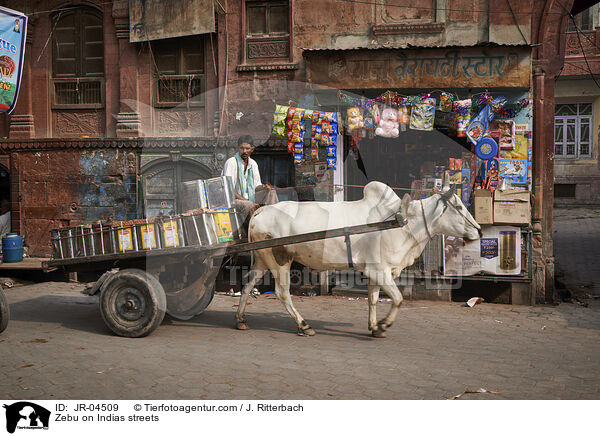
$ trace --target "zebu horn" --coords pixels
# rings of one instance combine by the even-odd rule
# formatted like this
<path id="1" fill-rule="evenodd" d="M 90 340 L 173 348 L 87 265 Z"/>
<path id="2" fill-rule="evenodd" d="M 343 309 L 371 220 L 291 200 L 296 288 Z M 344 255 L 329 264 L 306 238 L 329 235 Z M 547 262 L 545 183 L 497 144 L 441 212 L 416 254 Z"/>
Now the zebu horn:
<path id="1" fill-rule="evenodd" d="M 456 192 L 456 188 L 455 186 L 451 186 L 453 187 L 446 190 L 441 194 L 441 196 L 444 201 L 448 201 Z"/>
<path id="2" fill-rule="evenodd" d="M 450 188 L 449 177 L 446 177 L 444 183 L 442 190 L 442 192 L 446 192 L 450 190 Z"/>

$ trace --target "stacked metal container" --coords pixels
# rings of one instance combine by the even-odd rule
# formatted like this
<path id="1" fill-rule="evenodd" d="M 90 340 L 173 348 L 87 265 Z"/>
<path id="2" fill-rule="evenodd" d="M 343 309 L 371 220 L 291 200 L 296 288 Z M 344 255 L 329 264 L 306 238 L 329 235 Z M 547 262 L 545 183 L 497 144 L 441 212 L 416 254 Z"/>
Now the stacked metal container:
<path id="1" fill-rule="evenodd" d="M 60 259 L 142 251 L 198 245 L 205 246 L 240 239 L 240 221 L 235 209 L 233 184 L 229 177 L 218 177 L 205 180 L 195 180 L 183 184 L 182 206 L 187 212 L 179 215 L 105 223 L 100 222 L 92 224 L 52 230 L 51 237 L 54 259 Z"/>
<path id="2" fill-rule="evenodd" d="M 204 209 L 209 209 L 215 212 L 204 212 L 209 215 L 203 219 L 213 222 L 207 226 L 216 230 L 217 238 L 217 242 L 226 242 L 240 239 L 240 234 L 241 222 L 235 208 L 235 198 L 232 180 L 228 175 L 204 180 L 196 180 L 183 183 L 183 209 L 189 211 Z M 197 236 L 193 234 L 197 230 L 186 227 L 186 234 L 190 231 L 191 235 L 187 234 L 188 238 L 196 240 Z M 223 216 L 225 213 L 227 217 Z"/>

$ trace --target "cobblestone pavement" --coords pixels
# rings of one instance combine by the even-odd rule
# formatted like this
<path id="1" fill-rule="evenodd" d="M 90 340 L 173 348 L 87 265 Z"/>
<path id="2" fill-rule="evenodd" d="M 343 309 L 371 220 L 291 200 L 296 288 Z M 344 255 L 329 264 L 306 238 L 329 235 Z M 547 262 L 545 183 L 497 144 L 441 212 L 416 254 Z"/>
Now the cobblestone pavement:
<path id="1" fill-rule="evenodd" d="M 9 399 L 440 399 L 451 397 L 468 389 L 484 388 L 496 392 L 464 395 L 461 399 L 600 399 L 600 300 L 591 300 L 588 308 L 572 304 L 533 307 L 481 304 L 469 309 L 458 303 L 420 301 L 406 302 L 386 339 L 374 339 L 367 334 L 367 301 L 338 296 L 320 297 L 293 297 L 297 307 L 318 333 L 313 337 L 297 337 L 295 325 L 278 300 L 267 294 L 251 300 L 247 315 L 251 331 L 233 330 L 233 315 L 238 298 L 218 294 L 205 313 L 187 322 L 167 320 L 147 338 L 130 339 L 114 336 L 102 322 L 96 298 L 79 294 L 84 285 L 68 283 L 40 283 L 6 290 L 13 316 L 7 330 L 0 335 L 0 398 Z M 390 303 L 381 302 L 380 315 Z"/>
<path id="2" fill-rule="evenodd" d="M 574 296 L 600 296 L 600 207 L 575 207 L 571 208 L 554 208 L 554 248 L 557 277 Z"/>

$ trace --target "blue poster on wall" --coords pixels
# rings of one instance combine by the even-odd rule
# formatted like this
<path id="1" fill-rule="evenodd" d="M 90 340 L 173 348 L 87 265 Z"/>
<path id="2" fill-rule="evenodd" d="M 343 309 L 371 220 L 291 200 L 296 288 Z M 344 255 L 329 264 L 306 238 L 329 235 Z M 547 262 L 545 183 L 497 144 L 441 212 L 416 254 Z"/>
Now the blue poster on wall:
<path id="1" fill-rule="evenodd" d="M 0 112 L 11 113 L 15 106 L 17 100 L 21 79 L 26 37 L 27 23 L 27 16 L 22 13 L 6 8 L 0 7 Z"/>

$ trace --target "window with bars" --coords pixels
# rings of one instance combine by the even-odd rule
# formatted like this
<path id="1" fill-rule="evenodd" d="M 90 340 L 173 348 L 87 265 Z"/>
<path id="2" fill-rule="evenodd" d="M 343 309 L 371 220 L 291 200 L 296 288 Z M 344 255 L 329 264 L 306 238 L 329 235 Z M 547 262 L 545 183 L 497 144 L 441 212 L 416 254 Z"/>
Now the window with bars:
<path id="1" fill-rule="evenodd" d="M 568 18 L 568 24 L 567 31 L 572 32 L 579 30 L 593 30 L 593 18 L 592 13 L 594 8 L 591 7 L 581 12 L 574 17 L 574 23 L 572 19 Z"/>
<path id="2" fill-rule="evenodd" d="M 592 130 L 593 108 L 592 103 L 561 103 L 555 105 L 555 118 L 554 122 L 555 128 L 555 157 L 578 158 L 592 157 Z"/>
<path id="3" fill-rule="evenodd" d="M 52 79 L 53 108 L 98 108 L 104 106 L 104 47 L 102 14 L 94 9 L 85 7 L 80 7 L 57 12 L 53 15 L 52 20 L 53 31 L 52 36 Z"/>
<path id="4" fill-rule="evenodd" d="M 246 0 L 245 5 L 245 45 L 246 59 L 251 61 L 256 60 L 264 61 L 269 60 L 281 61 L 289 59 L 290 55 L 290 35 L 289 2 L 280 0 L 262 1 L 254 1 Z"/>
<path id="5" fill-rule="evenodd" d="M 188 108 L 204 106 L 205 73 L 204 40 L 201 36 L 188 38 L 171 39 L 154 43 L 152 49 L 157 72 L 154 103 L 156 107 L 172 107 L 182 105 Z"/>

